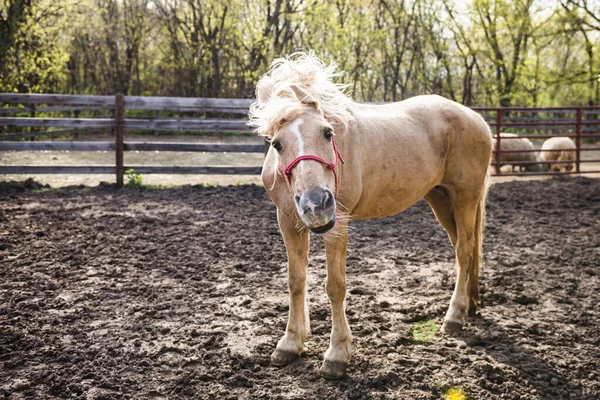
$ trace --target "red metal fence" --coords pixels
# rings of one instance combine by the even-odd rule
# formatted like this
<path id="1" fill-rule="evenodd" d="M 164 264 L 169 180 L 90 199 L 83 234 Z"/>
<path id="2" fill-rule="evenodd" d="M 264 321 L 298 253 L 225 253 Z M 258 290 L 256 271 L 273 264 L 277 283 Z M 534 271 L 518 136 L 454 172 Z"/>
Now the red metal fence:
<path id="1" fill-rule="evenodd" d="M 482 114 L 492 129 L 493 136 L 495 143 L 494 155 L 491 164 L 494 168 L 494 176 L 552 175 L 586 173 L 600 173 L 600 142 L 600 106 L 575 106 L 573 107 L 539 107 L 535 108 L 517 107 L 473 107 L 474 110 Z M 565 137 L 574 141 L 575 147 L 575 161 L 540 160 L 539 155 L 544 151 L 536 147 L 543 141 L 553 137 Z M 502 143 L 506 140 L 517 140 L 526 139 L 531 140 L 534 146 L 534 150 L 502 150 Z M 519 154 L 533 153 L 537 156 L 535 161 L 520 160 L 512 161 L 503 161 L 500 156 L 507 153 Z M 523 167 L 537 165 L 541 167 L 542 171 L 525 172 L 504 172 L 500 170 L 503 165 L 507 165 Z M 550 171 L 550 164 L 574 164 L 574 171 Z M 505 137 L 500 134 L 509 132 L 516 133 L 516 137 Z M 582 157 L 582 153 L 591 154 L 591 157 Z"/>

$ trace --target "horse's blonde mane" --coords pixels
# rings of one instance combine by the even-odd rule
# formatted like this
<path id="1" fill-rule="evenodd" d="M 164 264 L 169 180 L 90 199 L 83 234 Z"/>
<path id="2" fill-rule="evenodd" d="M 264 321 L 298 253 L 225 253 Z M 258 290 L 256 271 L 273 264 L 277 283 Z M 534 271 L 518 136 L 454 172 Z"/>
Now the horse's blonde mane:
<path id="1" fill-rule="evenodd" d="M 255 127 L 255 132 L 264 136 L 273 136 L 278 128 L 290 122 L 305 111 L 305 105 L 295 96 L 291 87 L 296 86 L 318 103 L 318 107 L 327 117 L 331 122 L 345 125 L 354 118 L 348 107 L 353 101 L 343 92 L 347 85 L 337 84 L 333 80 L 342 74 L 335 72 L 336 65 L 332 63 L 327 65 L 317 58 L 313 52 L 299 52 L 285 57 L 275 59 L 271 65 L 270 69 L 259 81 L 256 88 L 256 96 L 258 101 L 251 106 L 249 114 L 249 126 Z"/>

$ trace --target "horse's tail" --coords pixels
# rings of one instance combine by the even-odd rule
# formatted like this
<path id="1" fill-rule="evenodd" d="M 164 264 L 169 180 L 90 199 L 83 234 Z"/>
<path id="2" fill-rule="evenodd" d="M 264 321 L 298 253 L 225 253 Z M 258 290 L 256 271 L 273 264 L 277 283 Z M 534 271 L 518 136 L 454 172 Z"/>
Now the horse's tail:
<path id="1" fill-rule="evenodd" d="M 483 252 L 482 250 L 484 235 L 485 206 L 488 189 L 490 185 L 489 172 L 486 176 L 480 199 L 477 205 L 477 211 L 475 224 L 473 258 L 471 268 L 469 268 L 468 284 L 469 306 L 469 312 L 472 316 L 476 311 L 480 301 L 479 290 L 479 276 L 483 266 Z"/>

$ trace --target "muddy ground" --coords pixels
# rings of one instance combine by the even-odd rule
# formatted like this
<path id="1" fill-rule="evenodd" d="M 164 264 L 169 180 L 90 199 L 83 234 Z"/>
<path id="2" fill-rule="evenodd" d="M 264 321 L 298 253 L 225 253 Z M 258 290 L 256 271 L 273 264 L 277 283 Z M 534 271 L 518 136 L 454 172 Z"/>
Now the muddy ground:
<path id="1" fill-rule="evenodd" d="M 352 223 L 349 247 L 347 313 L 354 336 L 354 354 L 346 379 L 328 382 L 317 376 L 331 326 L 327 297 L 323 291 L 324 257 L 321 238 L 313 239 L 309 271 L 312 329 L 303 359 L 281 369 L 269 366 L 269 355 L 284 330 L 287 316 L 285 252 L 278 232 L 274 210 L 261 187 L 247 186 L 116 190 L 108 184 L 89 189 L 31 190 L 22 185 L 0 184 L 0 397 L 15 399 L 78 398 L 82 399 L 161 398 L 244 399 L 248 398 L 349 399 L 440 399 L 450 387 L 459 387 L 473 399 L 600 399 L 600 179 L 571 178 L 495 184 L 490 190 L 483 278 L 483 307 L 459 337 L 437 336 L 428 342 L 414 340 L 410 325 L 428 318 L 440 325 L 451 295 L 453 276 L 453 252 L 446 236 L 423 201 L 401 214 L 385 219 Z"/>

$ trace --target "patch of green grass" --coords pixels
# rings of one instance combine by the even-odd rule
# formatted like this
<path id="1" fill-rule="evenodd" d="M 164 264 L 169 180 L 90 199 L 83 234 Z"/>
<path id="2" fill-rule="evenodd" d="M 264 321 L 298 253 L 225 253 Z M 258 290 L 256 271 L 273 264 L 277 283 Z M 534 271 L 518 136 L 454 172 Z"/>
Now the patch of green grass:
<path id="1" fill-rule="evenodd" d="M 434 321 L 427 319 L 426 320 L 418 321 L 412 325 L 412 331 L 414 340 L 422 342 L 428 342 L 434 338 L 438 330 L 437 326 Z"/>
<path id="2" fill-rule="evenodd" d="M 127 180 L 125 186 L 129 188 L 141 187 L 143 183 L 143 180 L 141 175 L 137 173 L 136 173 L 134 169 L 127 169 L 124 173 Z"/>

